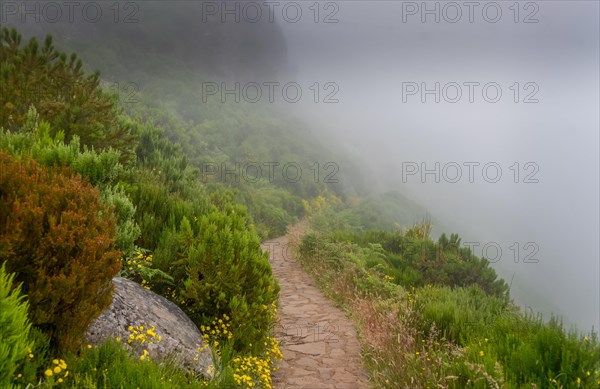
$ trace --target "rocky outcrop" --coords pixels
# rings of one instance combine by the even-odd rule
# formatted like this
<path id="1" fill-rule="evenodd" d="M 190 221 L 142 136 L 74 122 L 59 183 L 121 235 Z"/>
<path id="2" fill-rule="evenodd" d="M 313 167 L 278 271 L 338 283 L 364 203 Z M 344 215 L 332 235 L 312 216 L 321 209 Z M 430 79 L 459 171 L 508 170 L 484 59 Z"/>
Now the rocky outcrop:
<path id="1" fill-rule="evenodd" d="M 210 376 L 207 372 L 212 362 L 210 350 L 205 348 L 200 332 L 196 326 L 182 310 L 173 303 L 162 297 L 125 278 L 115 277 L 113 283 L 115 288 L 111 306 L 92 322 L 86 333 L 87 343 L 98 344 L 109 338 L 120 338 L 121 343 L 127 346 L 127 341 L 131 333 L 128 326 L 155 326 L 154 332 L 162 337 L 160 342 L 154 340 L 153 344 L 144 343 L 143 348 L 147 350 L 149 358 L 159 361 L 169 357 L 174 358 L 178 364 L 188 370 Z"/>

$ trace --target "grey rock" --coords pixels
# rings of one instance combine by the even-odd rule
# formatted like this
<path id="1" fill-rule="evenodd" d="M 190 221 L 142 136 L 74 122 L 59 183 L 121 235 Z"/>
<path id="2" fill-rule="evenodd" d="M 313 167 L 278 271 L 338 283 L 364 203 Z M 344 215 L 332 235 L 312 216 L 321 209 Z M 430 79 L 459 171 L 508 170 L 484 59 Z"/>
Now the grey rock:
<path id="1" fill-rule="evenodd" d="M 113 281 L 114 287 L 113 300 L 111 306 L 92 322 L 86 333 L 88 343 L 96 345 L 101 343 L 107 339 L 119 337 L 122 344 L 137 354 L 141 353 L 143 349 L 147 349 L 149 358 L 159 361 L 172 357 L 178 365 L 189 371 L 201 374 L 207 377 L 211 376 L 214 369 L 210 368 L 213 363 L 210 350 L 204 347 L 205 344 L 197 327 L 191 320 L 178 306 L 161 296 L 144 288 L 137 283 L 121 277 L 114 277 Z M 134 343 L 133 349 L 127 342 L 131 333 L 128 328 L 142 325 L 146 328 L 154 325 L 156 334 L 162 336 L 161 342 L 154 341 L 151 345 L 147 342 L 142 345 Z M 211 374 L 207 373 L 210 369 Z"/>

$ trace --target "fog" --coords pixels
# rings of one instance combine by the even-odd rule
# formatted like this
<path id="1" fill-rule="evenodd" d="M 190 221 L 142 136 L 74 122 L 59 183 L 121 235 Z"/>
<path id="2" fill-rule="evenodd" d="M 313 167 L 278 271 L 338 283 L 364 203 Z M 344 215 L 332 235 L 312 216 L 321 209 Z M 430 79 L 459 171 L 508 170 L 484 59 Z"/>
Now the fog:
<path id="1" fill-rule="evenodd" d="M 304 16 L 294 23 L 275 12 L 286 38 L 289 61 L 294 67 L 293 76 L 305 92 L 316 82 L 321 93 L 316 103 L 313 95 L 287 107 L 313 124 L 324 137 L 333 133 L 341 146 L 360 157 L 362 166 L 369 170 L 375 192 L 395 189 L 412 197 L 472 245 L 476 254 L 488 256 L 501 276 L 511 283 L 511 293 L 516 302 L 548 316 L 552 312 L 563 316 L 565 324 L 584 330 L 599 327 L 600 292 L 599 283 L 599 56 L 598 2 L 554 2 L 518 3 L 518 16 L 514 2 L 499 2 L 482 14 L 486 2 L 476 4 L 470 17 L 468 7 L 455 2 L 449 9 L 444 3 L 426 2 L 428 9 L 439 7 L 439 24 L 433 14 L 421 14 L 423 2 L 351 1 L 320 4 L 320 13 L 315 24 L 315 10 L 307 3 L 300 3 Z M 457 18 L 456 3 L 461 8 L 462 18 Z M 433 171 L 422 177 L 422 168 Z M 423 86 L 432 93 L 421 94 Z"/>
<path id="2" fill-rule="evenodd" d="M 156 48 L 211 63 L 214 68 L 244 70 L 244 66 L 264 70 L 261 81 L 297 82 L 304 94 L 296 102 L 278 101 L 281 108 L 308 123 L 325 143 L 346 151 L 365 172 L 374 194 L 396 189 L 427 208 L 429 213 L 473 248 L 476 255 L 485 255 L 510 286 L 514 301 L 548 317 L 551 312 L 563 316 L 565 324 L 584 330 L 600 328 L 599 175 L 599 67 L 599 3 L 594 1 L 403 2 L 399 1 L 253 2 L 254 8 L 243 6 L 249 2 L 203 2 L 180 23 L 168 24 L 176 0 L 161 10 L 139 7 L 139 24 L 113 24 L 114 8 L 106 8 L 104 22 L 117 32 L 107 39 L 96 21 L 74 24 L 81 29 L 63 33 L 52 23 L 30 23 L 30 32 L 58 31 L 58 38 L 90 37 L 118 44 L 118 38 L 141 42 L 134 55 Z M 255 8 L 263 8 L 262 23 L 271 13 L 278 30 L 263 30 L 265 36 L 282 30 L 285 41 L 270 51 L 287 51 L 280 56 L 255 53 L 256 47 L 230 37 L 246 33 L 230 21 L 217 29 L 223 4 L 237 3 L 245 17 L 254 18 Z M 170 34 L 180 33 L 183 43 L 165 45 L 159 31 L 149 39 L 145 28 L 158 20 Z M 270 65 L 265 58 L 289 63 L 289 70 L 269 79 Z M 12 1 L 3 16 L 23 29 Z M 95 53 L 95 47 L 89 44 L 81 49 L 84 59 L 89 52 L 102 59 L 106 52 Z M 234 63 L 229 52 L 245 49 L 243 60 Z M 240 47 L 227 46 L 234 40 Z M 238 73 L 232 80 L 242 80 Z"/>

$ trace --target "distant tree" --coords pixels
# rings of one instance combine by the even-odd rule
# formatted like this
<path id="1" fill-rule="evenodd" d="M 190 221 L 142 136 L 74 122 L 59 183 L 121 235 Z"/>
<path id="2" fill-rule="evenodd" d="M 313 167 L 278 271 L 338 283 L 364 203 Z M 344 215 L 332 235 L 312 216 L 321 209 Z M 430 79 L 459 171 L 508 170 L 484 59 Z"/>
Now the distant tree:
<path id="1" fill-rule="evenodd" d="M 442 234 L 438 240 L 438 243 L 439 245 L 442 250 L 446 248 L 448 246 L 449 242 L 449 241 L 445 233 L 442 233 Z"/>
<path id="2" fill-rule="evenodd" d="M 27 113 L 31 105 L 35 106 L 42 120 L 47 121 L 54 132 L 63 131 L 65 139 L 68 144 L 74 136 L 79 136 L 81 147 L 90 146 L 99 149 L 113 148 L 121 152 L 122 161 L 132 157 L 135 138 L 131 133 L 129 126 L 121 116 L 114 97 L 102 91 L 99 86 L 99 72 L 87 76 L 82 69 L 82 63 L 73 52 L 68 59 L 66 54 L 55 50 L 50 34 L 46 37 L 43 47 L 39 47 L 37 40 L 33 38 L 25 45 L 21 46 L 22 36 L 14 29 L 3 28 L 0 38 L 0 82 L 3 86 L 0 98 L 0 126 L 10 131 L 17 132 L 25 123 Z"/>

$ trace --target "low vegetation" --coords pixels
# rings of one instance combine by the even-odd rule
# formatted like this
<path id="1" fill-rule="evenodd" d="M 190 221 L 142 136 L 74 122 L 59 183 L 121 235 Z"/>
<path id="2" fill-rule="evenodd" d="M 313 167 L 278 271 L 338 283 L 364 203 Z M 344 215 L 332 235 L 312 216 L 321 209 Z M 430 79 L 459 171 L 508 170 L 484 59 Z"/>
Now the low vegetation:
<path id="1" fill-rule="evenodd" d="M 305 235 L 297 247 L 301 262 L 317 281 L 323 291 L 348 311 L 357 323 L 363 348 L 363 356 L 374 386 L 380 388 L 417 387 L 479 388 L 568 387 L 594 388 L 600 385 L 600 345 L 596 332 L 585 335 L 565 329 L 559 319 L 553 318 L 546 322 L 540 317 L 523 313 L 509 300 L 507 284 L 498 278 L 485 259 L 475 257 L 467 248 L 459 248 L 460 238 L 454 234 L 449 239 L 443 234 L 436 243 L 428 236 L 432 226 L 425 221 L 402 231 L 385 231 L 319 230 Z"/>

